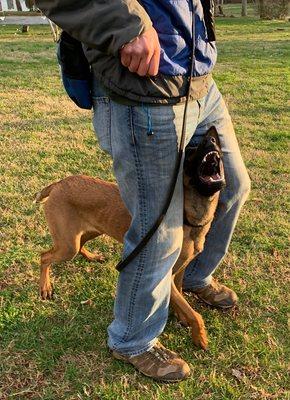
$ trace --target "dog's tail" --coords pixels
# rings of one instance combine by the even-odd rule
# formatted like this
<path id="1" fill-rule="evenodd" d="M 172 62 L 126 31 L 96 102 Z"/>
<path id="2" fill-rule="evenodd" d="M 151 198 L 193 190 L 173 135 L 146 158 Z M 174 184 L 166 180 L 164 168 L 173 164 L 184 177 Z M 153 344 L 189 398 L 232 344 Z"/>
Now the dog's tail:
<path id="1" fill-rule="evenodd" d="M 49 195 L 53 188 L 57 183 L 58 182 L 55 182 L 46 187 L 39 192 L 35 194 L 35 199 L 34 197 L 33 203 L 43 203 L 46 201 L 49 196 Z"/>

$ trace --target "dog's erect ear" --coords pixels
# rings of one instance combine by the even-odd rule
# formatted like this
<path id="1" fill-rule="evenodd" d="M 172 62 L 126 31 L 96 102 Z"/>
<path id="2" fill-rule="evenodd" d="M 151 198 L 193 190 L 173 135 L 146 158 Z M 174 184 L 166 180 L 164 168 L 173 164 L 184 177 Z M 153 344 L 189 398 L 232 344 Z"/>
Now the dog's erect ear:
<path id="1" fill-rule="evenodd" d="M 205 136 L 206 137 L 213 137 L 216 141 L 217 144 L 220 148 L 220 141 L 219 136 L 217 130 L 215 126 L 211 126 L 207 132 Z"/>
<path id="2" fill-rule="evenodd" d="M 197 148 L 198 148 L 197 146 L 193 146 L 187 145 L 185 149 L 184 169 L 184 172 L 188 175 L 192 174 L 192 173 L 194 169 L 192 165 L 194 159 L 196 155 Z"/>

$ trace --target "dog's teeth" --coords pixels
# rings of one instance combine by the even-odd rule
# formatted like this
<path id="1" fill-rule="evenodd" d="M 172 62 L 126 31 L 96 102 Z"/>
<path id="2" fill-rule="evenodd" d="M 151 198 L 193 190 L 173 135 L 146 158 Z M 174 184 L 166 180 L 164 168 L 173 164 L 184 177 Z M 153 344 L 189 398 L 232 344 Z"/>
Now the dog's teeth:
<path id="1" fill-rule="evenodd" d="M 202 164 L 207 162 L 211 155 L 212 155 L 216 156 L 219 161 L 220 159 L 220 157 L 218 152 L 216 151 L 212 151 L 208 153 L 207 153 L 202 160 Z"/>

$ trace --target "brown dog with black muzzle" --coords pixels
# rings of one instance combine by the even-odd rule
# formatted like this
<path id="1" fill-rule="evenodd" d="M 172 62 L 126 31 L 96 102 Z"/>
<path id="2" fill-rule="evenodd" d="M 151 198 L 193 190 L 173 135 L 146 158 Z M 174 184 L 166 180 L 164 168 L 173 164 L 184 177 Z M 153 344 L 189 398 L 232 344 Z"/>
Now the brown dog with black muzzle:
<path id="1" fill-rule="evenodd" d="M 41 254 L 40 283 L 40 294 L 42 299 L 52 299 L 52 286 L 50 280 L 50 265 L 73 259 L 77 254 L 81 254 L 90 261 L 102 261 L 102 256 L 90 253 L 84 246 L 86 242 L 104 233 L 122 243 L 124 236 L 130 225 L 131 217 L 121 198 L 116 184 L 103 181 L 99 179 L 86 176 L 77 175 L 68 177 L 45 188 L 36 195 L 35 202 L 44 203 L 44 210 L 46 219 L 53 241 L 53 248 Z M 207 338 L 203 320 L 200 314 L 193 310 L 182 294 L 182 282 L 184 270 L 188 264 L 203 248 L 206 235 L 212 222 L 218 201 L 220 190 L 224 183 L 224 175 L 218 136 L 216 130 L 213 126 L 207 133 L 200 145 L 196 148 L 187 148 L 184 166 L 184 237 L 181 253 L 173 269 L 171 289 L 171 304 L 176 315 L 183 325 L 191 326 L 193 342 L 204 349 L 207 347 Z"/>

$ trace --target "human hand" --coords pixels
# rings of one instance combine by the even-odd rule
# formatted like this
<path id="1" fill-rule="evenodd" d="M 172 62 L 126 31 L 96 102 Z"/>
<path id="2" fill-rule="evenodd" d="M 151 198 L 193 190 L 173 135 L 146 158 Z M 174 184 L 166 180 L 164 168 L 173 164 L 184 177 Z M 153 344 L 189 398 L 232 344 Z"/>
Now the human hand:
<path id="1" fill-rule="evenodd" d="M 157 75 L 159 67 L 160 55 L 160 46 L 157 33 L 153 27 L 136 38 L 131 42 L 123 46 L 120 52 L 122 65 L 128 68 L 132 72 L 136 73 L 141 76 L 149 75 L 153 76 Z"/>

